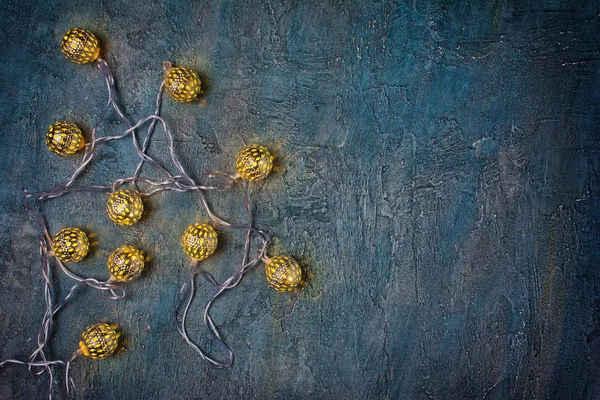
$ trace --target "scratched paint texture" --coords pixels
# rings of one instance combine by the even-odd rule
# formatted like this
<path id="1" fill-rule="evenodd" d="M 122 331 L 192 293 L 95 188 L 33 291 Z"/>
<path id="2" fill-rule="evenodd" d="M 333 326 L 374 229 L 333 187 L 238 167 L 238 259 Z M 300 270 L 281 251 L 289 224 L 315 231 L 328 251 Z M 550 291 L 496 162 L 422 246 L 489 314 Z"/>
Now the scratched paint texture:
<path id="1" fill-rule="evenodd" d="M 1 9 L 0 137 L 2 184 L 0 191 L 0 358 L 25 358 L 31 353 L 43 313 L 43 295 L 36 237 L 41 231 L 18 201 L 19 188 L 46 189 L 72 171 L 80 158 L 59 159 L 45 149 L 43 132 L 54 120 L 72 119 L 89 131 L 106 101 L 105 87 L 96 69 L 67 62 L 57 48 L 64 31 L 74 26 L 90 29 L 102 39 L 102 55 L 113 68 L 125 113 L 134 120 L 152 112 L 164 60 L 194 68 L 203 77 L 206 93 L 200 104 L 177 104 L 165 99 L 163 114 L 176 135 L 176 149 L 188 171 L 196 177 L 213 168 L 232 172 L 236 154 L 244 145 L 259 141 L 277 154 L 278 170 L 266 181 L 251 185 L 257 223 L 276 237 L 269 254 L 288 253 L 301 260 L 312 277 L 303 292 L 283 295 L 267 288 L 262 265 L 216 305 L 214 315 L 236 355 L 233 369 L 211 370 L 181 340 L 171 319 L 178 288 L 190 270 L 178 240 L 188 223 L 209 220 L 193 195 L 168 193 L 150 198 L 143 221 L 134 227 L 115 227 L 104 214 L 105 195 L 69 195 L 40 205 L 53 232 L 71 224 L 95 233 L 97 244 L 85 261 L 72 267 L 81 274 L 106 279 L 105 261 L 111 250 L 124 243 L 137 244 L 153 257 L 142 278 L 126 285 L 127 299 L 111 302 L 92 289 L 82 289 L 58 318 L 51 357 L 64 359 L 72 353 L 84 327 L 103 318 L 120 323 L 127 338 L 127 352 L 103 361 L 79 359 L 72 370 L 80 399 L 302 399 L 600 399 L 600 159 L 599 4 L 593 1 L 309 1 L 86 2 L 54 1 L 3 1 Z M 82 182 L 106 183 L 132 173 L 137 160 L 128 141 L 104 145 Z M 0 398 L 45 399 L 48 384 L 17 365 L 0 369 Z M 203 266 L 221 280 L 236 270 L 241 258 L 243 235 L 220 229 L 222 246 Z M 232 192 L 208 195 L 213 208 L 226 218 L 244 220 L 240 187 Z M 211 290 L 201 285 L 189 325 L 195 340 L 214 352 L 201 321 L 201 307 Z M 157 133 L 150 153 L 167 162 L 164 137 Z M 98 134 L 116 134 L 123 128 L 113 114 Z M 72 283 L 56 272 L 57 290 L 63 294 Z M 64 398 L 61 376 L 55 392 Z"/>

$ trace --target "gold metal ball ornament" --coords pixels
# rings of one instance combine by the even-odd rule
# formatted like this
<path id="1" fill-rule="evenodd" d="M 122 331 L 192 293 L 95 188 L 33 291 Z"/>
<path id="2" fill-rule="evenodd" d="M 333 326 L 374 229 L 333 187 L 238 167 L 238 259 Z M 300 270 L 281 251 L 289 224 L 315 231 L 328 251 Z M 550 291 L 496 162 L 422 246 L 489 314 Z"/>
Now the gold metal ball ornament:
<path id="1" fill-rule="evenodd" d="M 73 262 L 77 262 L 84 258 L 89 249 L 89 242 L 88 237 L 80 228 L 68 228 L 68 227 L 60 230 L 54 237 L 52 247 L 55 257 L 64 262 L 70 263 Z"/>
<path id="2" fill-rule="evenodd" d="M 114 280 L 121 282 L 128 282 L 138 277 L 142 273 L 144 266 L 144 252 L 131 245 L 123 245 L 112 252 L 109 256 L 107 266 L 110 273 Z"/>
<path id="3" fill-rule="evenodd" d="M 72 28 L 64 34 L 61 44 L 61 49 L 66 58 L 71 61 L 78 64 L 83 64 L 92 62 L 98 58 L 100 50 L 98 40 L 94 34 L 86 30 L 79 28 Z"/>
<path id="4" fill-rule="evenodd" d="M 116 351 L 120 335 L 119 326 L 115 324 L 101 323 L 96 323 L 86 328 L 82 335 L 79 346 L 83 355 L 89 357 L 97 359 L 101 359 L 111 355 Z"/>
<path id="5" fill-rule="evenodd" d="M 144 210 L 143 202 L 138 192 L 127 190 L 119 190 L 110 194 L 107 204 L 107 212 L 110 219 L 118 225 L 131 225 L 137 223 L 140 219 Z"/>
<path id="6" fill-rule="evenodd" d="M 84 147 L 85 141 L 82 133 L 78 126 L 74 123 L 69 121 L 57 121 L 49 127 L 46 133 L 46 144 L 49 150 L 60 156 L 67 156 L 72 155 Z"/>
<path id="7" fill-rule="evenodd" d="M 184 233 L 181 241 L 183 249 L 192 259 L 200 261 L 205 259 L 214 253 L 217 247 L 218 241 L 218 236 L 213 227 L 207 224 L 193 223 L 195 224 L 189 226 Z"/>
<path id="8" fill-rule="evenodd" d="M 201 80 L 195 71 L 184 67 L 171 67 L 169 63 L 165 63 L 166 74 L 164 80 L 166 93 L 174 100 L 181 102 L 189 102 L 195 99 L 201 92 Z"/>
<path id="9" fill-rule="evenodd" d="M 297 261 L 290 257 L 286 256 L 277 256 L 268 260 L 266 266 L 266 278 L 269 283 L 275 290 L 283 292 L 287 291 L 291 291 L 302 283 L 302 271 Z"/>
<path id="10" fill-rule="evenodd" d="M 239 155 L 236 162 L 236 168 L 238 173 L 241 177 L 250 181 L 256 181 L 264 178 L 269 174 L 273 167 L 273 162 L 274 158 L 267 148 L 260 145 L 254 144 L 244 148 Z"/>

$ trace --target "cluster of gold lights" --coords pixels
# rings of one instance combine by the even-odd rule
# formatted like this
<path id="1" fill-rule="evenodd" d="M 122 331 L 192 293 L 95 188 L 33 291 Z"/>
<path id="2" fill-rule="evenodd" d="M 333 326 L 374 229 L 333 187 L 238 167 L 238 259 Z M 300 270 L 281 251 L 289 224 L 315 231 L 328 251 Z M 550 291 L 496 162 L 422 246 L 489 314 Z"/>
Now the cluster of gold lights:
<path id="1" fill-rule="evenodd" d="M 120 335 L 118 326 L 105 323 L 99 323 L 90 326 L 84 331 L 79 345 L 81 354 L 94 358 L 105 358 L 116 351 Z M 109 194 L 106 208 L 108 216 L 115 224 L 126 226 L 136 224 L 142 217 L 144 209 L 142 198 L 138 192 L 130 190 L 116 190 Z M 256 181 L 266 178 L 272 170 L 274 157 L 265 146 L 254 144 L 244 148 L 237 157 L 235 165 L 237 173 L 236 177 L 250 181 Z M 143 272 L 145 259 L 143 251 L 131 245 L 123 245 L 115 250 L 109 255 L 107 265 L 112 281 L 127 282 L 139 276 Z M 98 59 L 100 52 L 99 41 L 93 33 L 79 28 L 72 28 L 64 36 L 61 43 L 61 50 L 68 60 L 78 64 L 90 63 Z M 46 135 L 46 144 L 49 150 L 60 156 L 71 156 L 86 146 L 81 129 L 75 123 L 68 121 L 57 121 L 48 128 Z M 212 225 L 197 223 L 193 223 L 184 232 L 181 239 L 181 244 L 184 251 L 191 259 L 198 261 L 206 259 L 217 250 L 218 234 Z M 164 85 L 166 93 L 174 100 L 180 102 L 191 102 L 201 93 L 201 81 L 197 73 L 185 67 L 173 67 L 169 65 L 165 72 Z M 266 259 L 266 280 L 277 291 L 292 291 L 302 284 L 302 271 L 297 261 L 288 256 L 283 255 Z M 56 257 L 63 262 L 69 263 L 81 261 L 89 251 L 89 239 L 85 232 L 78 228 L 67 227 L 60 230 L 53 239 L 52 249 Z"/>

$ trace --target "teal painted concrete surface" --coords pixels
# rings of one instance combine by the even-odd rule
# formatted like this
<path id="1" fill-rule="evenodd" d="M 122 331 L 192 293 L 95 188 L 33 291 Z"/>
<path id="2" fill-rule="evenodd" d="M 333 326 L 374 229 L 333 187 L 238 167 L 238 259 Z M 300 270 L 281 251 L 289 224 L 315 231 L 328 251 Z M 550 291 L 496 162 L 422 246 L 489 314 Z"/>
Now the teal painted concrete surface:
<path id="1" fill-rule="evenodd" d="M 82 329 L 104 318 L 122 325 L 127 351 L 107 360 L 78 359 L 72 369 L 80 399 L 600 399 L 600 179 L 599 3 L 580 1 L 199 1 L 109 1 L 2 2 L 0 97 L 0 358 L 26 358 L 32 351 L 43 313 L 43 287 L 37 249 L 40 230 L 19 200 L 20 188 L 41 189 L 54 185 L 74 169 L 80 158 L 59 159 L 45 149 L 44 132 L 54 120 L 73 119 L 88 133 L 106 101 L 105 86 L 96 68 L 69 63 L 58 50 L 61 37 L 73 25 L 92 30 L 102 41 L 102 56 L 114 70 L 123 110 L 132 121 L 152 112 L 165 60 L 195 69 L 205 82 L 205 95 L 194 105 L 165 101 L 162 115 L 172 127 L 182 164 L 195 178 L 212 169 L 233 172 L 235 156 L 244 145 L 259 141 L 277 154 L 277 172 L 251 188 L 257 226 L 268 229 L 274 238 L 268 254 L 289 253 L 301 261 L 311 277 L 304 291 L 284 295 L 268 288 L 261 265 L 215 305 L 214 316 L 236 357 L 231 370 L 211 369 L 182 341 L 171 319 L 178 288 L 189 273 L 189 263 L 178 242 L 188 224 L 209 220 L 193 194 L 164 193 L 145 202 L 149 213 L 134 227 L 115 227 L 104 214 L 105 194 L 72 194 L 38 204 L 53 231 L 72 224 L 96 235 L 93 252 L 73 270 L 98 279 L 108 279 L 105 261 L 111 250 L 125 243 L 140 245 L 152 258 L 143 277 L 126 285 L 127 299 L 111 302 L 96 291 L 82 288 L 58 317 L 51 356 L 63 360 L 75 350 Z M 128 142 L 105 144 L 81 182 L 108 183 L 133 172 L 137 159 Z M 18 365 L 0 368 L 0 398 L 45 399 L 48 384 Z M 243 234 L 222 230 L 222 247 L 203 266 L 221 280 L 236 271 L 243 248 Z M 240 186 L 231 192 L 208 194 L 210 203 L 219 214 L 234 221 L 245 218 Z M 201 322 L 203 302 L 213 289 L 201 284 L 190 318 L 191 335 L 205 348 L 217 352 Z M 109 136 L 124 129 L 113 113 L 98 133 Z M 167 162 L 164 138 L 157 132 L 150 153 Z M 56 271 L 57 292 L 64 295 L 72 283 Z M 65 399 L 61 375 L 54 394 Z"/>

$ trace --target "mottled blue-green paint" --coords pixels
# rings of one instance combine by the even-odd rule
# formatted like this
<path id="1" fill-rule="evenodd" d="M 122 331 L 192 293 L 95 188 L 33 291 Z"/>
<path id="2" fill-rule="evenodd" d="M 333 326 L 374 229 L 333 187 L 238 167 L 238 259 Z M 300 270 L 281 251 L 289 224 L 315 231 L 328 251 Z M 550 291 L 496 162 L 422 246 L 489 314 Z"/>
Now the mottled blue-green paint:
<path id="1" fill-rule="evenodd" d="M 73 119 L 88 135 L 106 100 L 105 86 L 95 68 L 68 63 L 57 46 L 66 29 L 76 26 L 92 30 L 102 40 L 102 56 L 114 69 L 123 109 L 132 120 L 152 113 L 165 59 L 198 71 L 207 91 L 199 105 L 181 104 L 165 99 L 163 115 L 173 130 L 184 167 L 196 178 L 211 169 L 233 171 L 236 154 L 247 144 L 260 141 L 276 153 L 278 170 L 266 181 L 251 186 L 257 222 L 276 238 L 269 254 L 287 253 L 302 261 L 312 276 L 302 293 L 282 294 L 269 289 L 260 266 L 214 307 L 214 316 L 236 356 L 232 370 L 210 370 L 178 336 L 171 314 L 179 286 L 189 273 L 189 261 L 178 244 L 182 232 L 191 222 L 208 220 L 193 194 L 164 193 L 145 202 L 147 213 L 137 226 L 116 228 L 104 214 L 105 195 L 72 195 L 43 203 L 42 210 L 53 232 L 70 224 L 95 233 L 98 243 L 83 263 L 72 266 L 78 273 L 105 279 L 107 254 L 122 244 L 137 244 L 153 257 L 142 277 L 126 285 L 129 297 L 116 303 L 89 289 L 81 290 L 58 318 L 51 357 L 66 359 L 76 348 L 82 328 L 105 317 L 122 325 L 128 351 L 108 360 L 79 359 L 72 370 L 80 398 L 91 399 L 566 399 L 600 398 L 599 181 L 598 133 L 600 96 L 597 3 L 581 1 L 324 1 L 108 2 L 49 1 L 33 2 L 4 1 L 1 6 L 0 141 L 0 258 L 0 358 L 24 358 L 31 353 L 44 310 L 37 244 L 38 226 L 19 204 L 18 189 L 50 187 L 71 172 L 79 159 L 59 159 L 44 148 L 44 131 L 54 120 Z M 105 144 L 82 182 L 106 183 L 132 172 L 137 161 L 129 143 Z M 0 369 L 0 398 L 45 399 L 48 385 L 16 365 Z M 220 249 L 202 265 L 221 281 L 241 263 L 243 234 L 221 230 Z M 245 219 L 240 188 L 232 193 L 209 194 L 210 203 L 224 218 Z M 190 331 L 203 347 L 219 354 L 202 324 L 202 300 L 210 296 L 211 289 L 201 285 L 190 318 Z M 156 134 L 150 153 L 167 162 L 164 138 Z M 98 134 L 115 134 L 124 128 L 113 114 Z M 58 274 L 58 292 L 64 294 L 71 283 Z"/>

